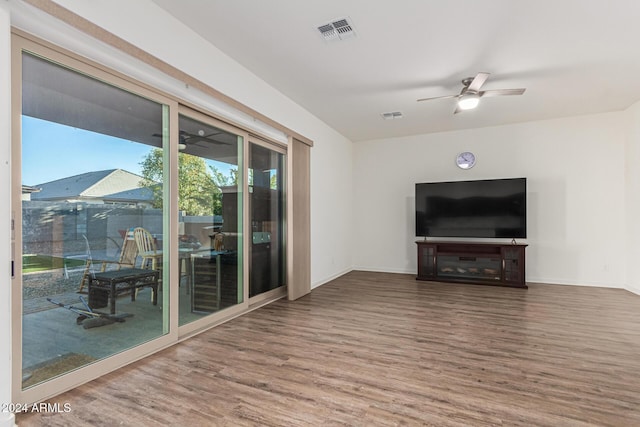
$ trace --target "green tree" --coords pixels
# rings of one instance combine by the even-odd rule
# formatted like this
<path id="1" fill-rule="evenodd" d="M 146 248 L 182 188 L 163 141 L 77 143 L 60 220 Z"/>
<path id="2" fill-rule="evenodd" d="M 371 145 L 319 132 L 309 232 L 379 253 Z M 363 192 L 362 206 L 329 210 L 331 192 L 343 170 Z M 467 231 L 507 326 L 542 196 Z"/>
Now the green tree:
<path id="1" fill-rule="evenodd" d="M 179 168 L 178 180 L 179 210 L 185 211 L 187 215 L 199 216 L 221 214 L 220 192 L 207 168 L 204 159 L 184 153 L 180 153 L 178 158 Z M 163 182 L 163 153 L 161 149 L 156 148 L 141 161 L 143 180 L 140 185 L 152 189 L 154 197 L 153 207 L 161 208 L 163 199 L 161 182 Z"/>
<path id="2" fill-rule="evenodd" d="M 143 179 L 140 183 L 141 186 L 150 189 L 153 194 L 153 199 L 152 206 L 155 208 L 161 208 L 163 199 L 162 186 L 158 183 L 162 183 L 163 170 L 162 163 L 163 165 L 162 150 L 156 148 L 149 153 L 140 163 L 142 170 Z"/>
<path id="3" fill-rule="evenodd" d="M 225 175 L 221 172 L 214 166 L 210 165 L 210 169 L 212 174 L 212 178 L 215 184 L 218 188 L 222 187 L 231 186 L 237 185 L 238 179 L 237 172 L 237 168 L 230 169 L 230 175 Z M 215 215 L 216 214 L 222 215 L 222 192 L 219 190 L 215 197 L 216 201 L 216 205 L 220 209 L 215 211 Z"/>
<path id="4" fill-rule="evenodd" d="M 238 172 L 237 168 L 233 168 L 229 170 L 230 175 L 225 175 L 221 172 L 214 166 L 209 166 L 213 177 L 214 182 L 218 187 L 231 186 L 237 185 L 238 181 Z"/>

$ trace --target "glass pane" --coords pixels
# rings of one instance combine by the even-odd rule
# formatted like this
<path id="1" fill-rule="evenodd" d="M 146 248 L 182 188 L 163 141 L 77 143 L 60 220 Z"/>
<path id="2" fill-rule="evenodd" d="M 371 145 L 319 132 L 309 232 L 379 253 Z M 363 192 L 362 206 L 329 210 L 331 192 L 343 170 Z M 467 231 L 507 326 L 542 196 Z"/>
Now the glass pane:
<path id="1" fill-rule="evenodd" d="M 251 218 L 252 236 L 249 288 L 249 296 L 252 297 L 286 284 L 285 273 L 285 247 L 284 160 L 284 155 L 256 144 L 250 144 L 249 177 L 249 194 Z"/>
<path id="2" fill-rule="evenodd" d="M 168 331 L 168 292 L 163 296 L 161 271 L 164 259 L 150 253 L 142 253 L 132 231 L 138 228 L 148 231 L 155 248 L 160 252 L 163 233 L 163 193 L 165 172 L 161 169 L 147 180 L 143 175 L 143 163 L 155 160 L 155 153 L 166 143 L 168 132 L 168 107 L 29 54 L 23 53 L 22 166 L 22 262 L 23 322 L 22 341 L 23 389 L 161 336 Z M 142 262 L 152 258 L 156 261 L 144 267 Z"/>
<path id="3" fill-rule="evenodd" d="M 242 240 L 241 236 L 242 216 L 242 187 L 239 154 L 242 150 L 242 137 L 182 115 L 179 119 L 180 149 L 179 160 L 179 231 L 180 301 L 179 324 L 183 325 L 207 315 L 242 302 L 243 297 L 242 278 Z"/>

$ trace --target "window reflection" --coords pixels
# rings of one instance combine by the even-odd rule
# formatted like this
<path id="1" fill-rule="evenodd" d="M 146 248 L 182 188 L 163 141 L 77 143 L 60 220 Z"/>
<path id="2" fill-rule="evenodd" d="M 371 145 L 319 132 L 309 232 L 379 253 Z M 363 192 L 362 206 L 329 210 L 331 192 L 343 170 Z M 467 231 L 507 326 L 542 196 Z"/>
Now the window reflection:
<path id="1" fill-rule="evenodd" d="M 257 144 L 251 143 L 250 148 L 249 173 L 249 194 L 251 218 L 252 236 L 249 288 L 249 296 L 253 297 L 286 284 L 285 273 L 285 233 L 284 155 Z"/>
<path id="2" fill-rule="evenodd" d="M 209 314 L 242 302 L 241 221 L 242 216 L 241 177 L 239 170 L 239 153 L 243 147 L 241 137 L 181 114 L 179 121 L 179 196 L 180 308 L 180 325 L 185 324 Z"/>
<path id="3" fill-rule="evenodd" d="M 163 234 L 163 204 L 164 172 L 161 168 L 149 181 L 141 166 L 167 139 L 166 106 L 24 52 L 22 91 L 22 277 L 23 313 L 22 345 L 23 389 L 166 334 L 168 298 L 161 288 L 162 281 L 151 268 L 162 270 L 162 261 L 146 270 L 142 269 L 140 251 L 132 235 L 135 228 L 147 229 L 154 240 L 161 243 Z M 119 283 L 115 289 L 94 279 L 106 272 Z M 133 275 L 135 280 L 121 281 L 125 274 Z"/>

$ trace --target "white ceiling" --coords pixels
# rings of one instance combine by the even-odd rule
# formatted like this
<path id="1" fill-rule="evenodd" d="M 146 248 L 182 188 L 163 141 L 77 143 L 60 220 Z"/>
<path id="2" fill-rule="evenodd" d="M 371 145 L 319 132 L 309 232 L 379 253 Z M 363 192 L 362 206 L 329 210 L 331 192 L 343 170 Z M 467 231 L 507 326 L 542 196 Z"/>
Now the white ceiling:
<path id="1" fill-rule="evenodd" d="M 636 0 L 343 0 L 179 0 L 153 0 L 161 7 L 264 80 L 353 141 L 480 127 L 567 116 L 622 110 L 640 99 L 640 1 Z M 483 90 L 526 87 L 525 95 L 483 99 L 478 109 L 454 115 L 455 100 L 448 99 L 417 103 L 415 99 L 460 93 L 460 80 L 482 71 L 492 73 Z M 341 17 L 350 17 L 358 37 L 338 42 L 325 42 L 316 27 Z M 403 119 L 383 120 L 380 113 L 402 111 Z"/>

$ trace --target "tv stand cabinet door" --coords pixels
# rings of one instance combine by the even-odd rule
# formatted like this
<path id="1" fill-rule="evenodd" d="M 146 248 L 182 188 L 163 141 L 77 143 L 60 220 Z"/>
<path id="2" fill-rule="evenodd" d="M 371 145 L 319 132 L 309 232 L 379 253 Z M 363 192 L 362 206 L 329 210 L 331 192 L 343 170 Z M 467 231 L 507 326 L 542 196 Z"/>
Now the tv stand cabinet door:
<path id="1" fill-rule="evenodd" d="M 418 242 L 418 280 L 434 280 L 437 275 L 437 267 L 436 263 L 437 255 L 437 246 L 433 244 Z"/>
<path id="2" fill-rule="evenodd" d="M 525 281 L 525 246 L 502 246 L 503 270 L 503 283 L 510 286 L 527 287 Z"/>

